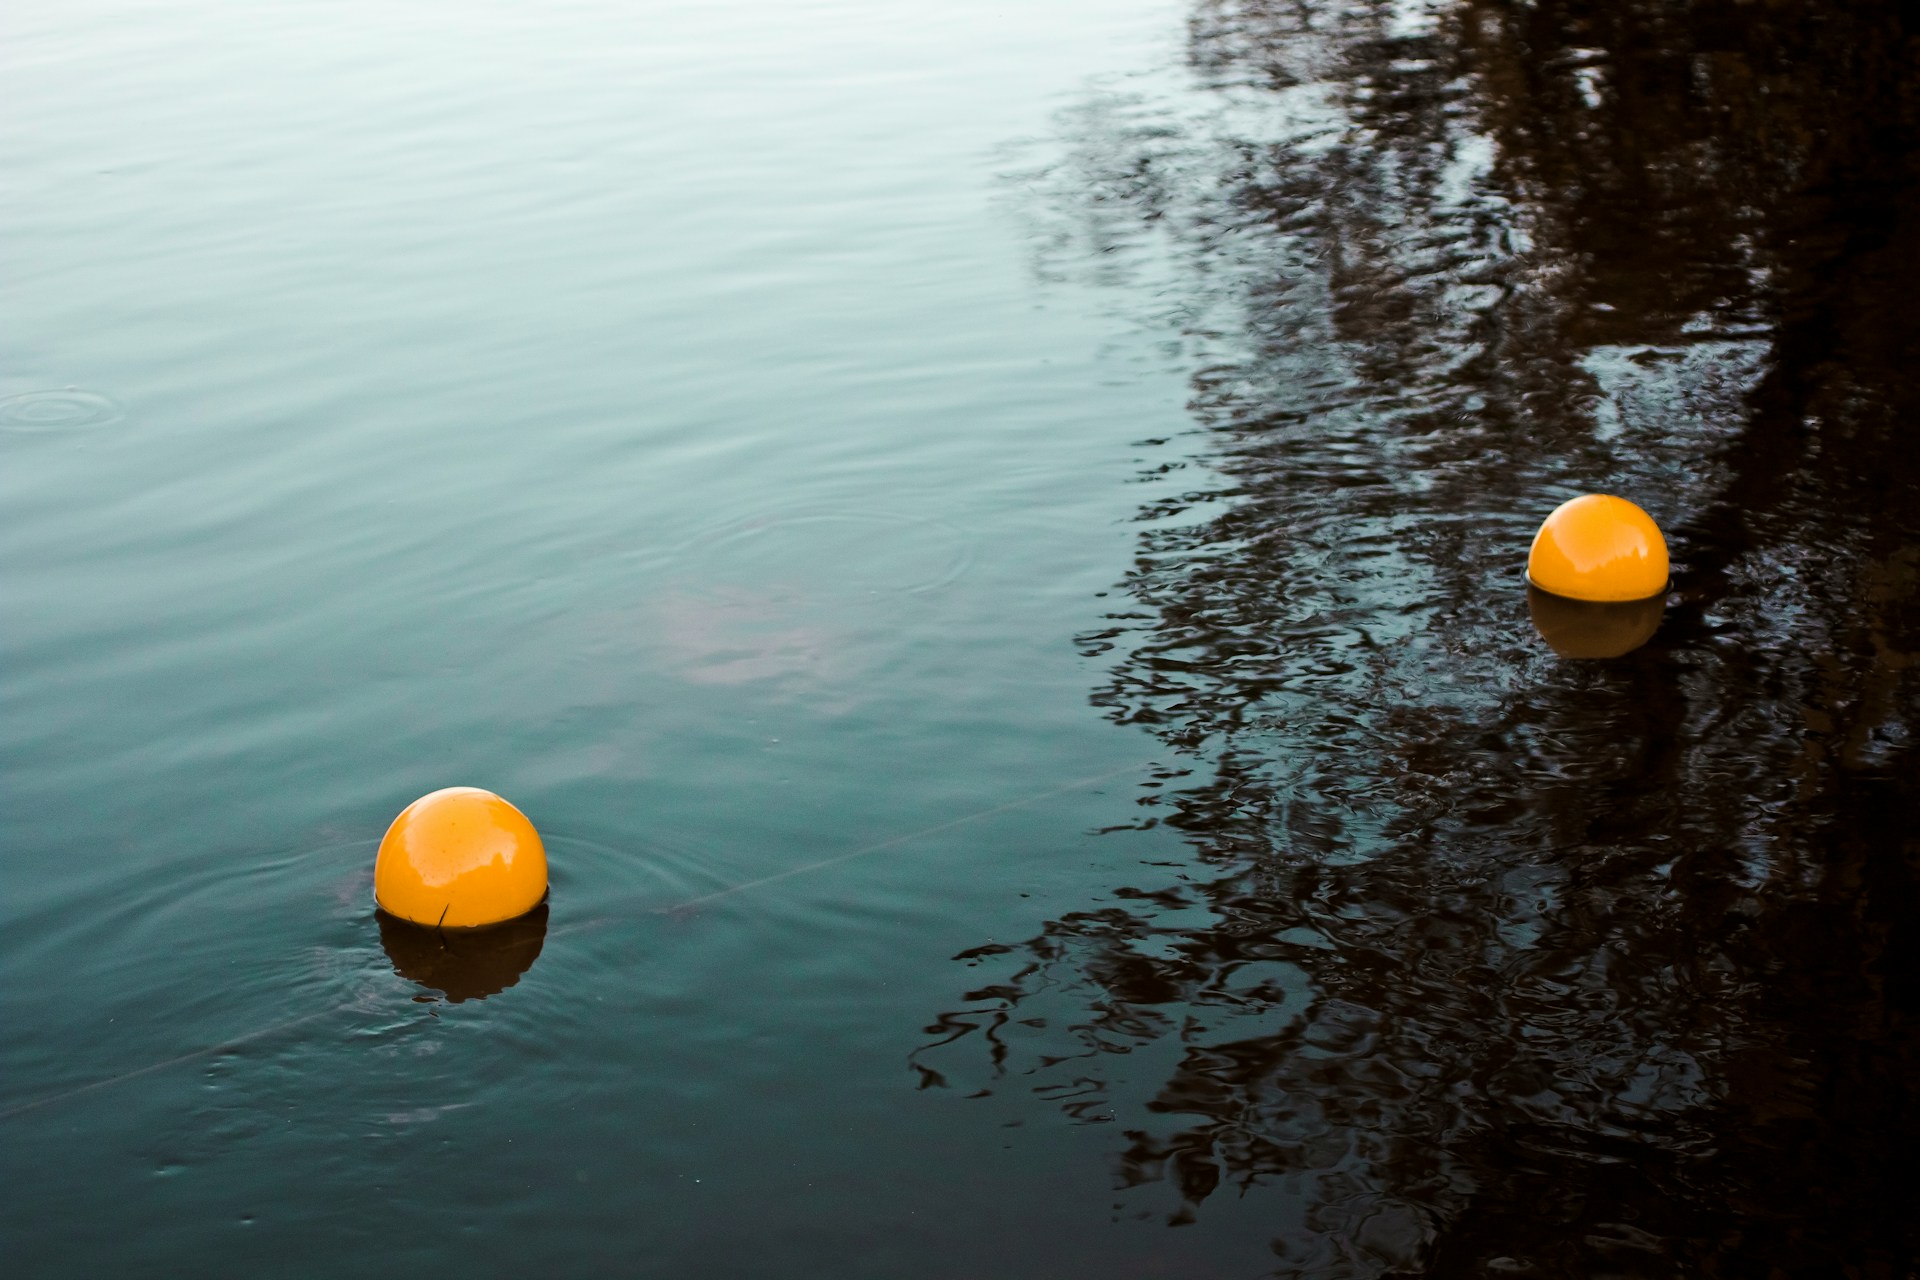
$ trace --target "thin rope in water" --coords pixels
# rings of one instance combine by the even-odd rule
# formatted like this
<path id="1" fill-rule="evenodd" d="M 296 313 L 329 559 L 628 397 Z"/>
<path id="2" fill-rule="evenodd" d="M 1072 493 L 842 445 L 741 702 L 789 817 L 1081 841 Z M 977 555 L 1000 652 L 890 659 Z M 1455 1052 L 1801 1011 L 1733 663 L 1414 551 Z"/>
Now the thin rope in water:
<path id="1" fill-rule="evenodd" d="M 706 904 L 742 892 L 881 852 L 922 838 L 1103 782 L 1151 766 L 1152 761 L 1138 761 L 1066 784 L 843 853 L 706 893 L 678 903 L 644 909 L 642 914 L 657 916 L 685 915 Z M 547 938 L 558 938 L 595 929 L 630 918 L 626 912 L 615 912 L 549 928 Z"/>
<path id="2" fill-rule="evenodd" d="M 882 852 L 923 838 L 1094 785 L 1145 767 L 1148 762 L 1134 763 L 843 853 L 716 890 L 671 906 L 651 908 L 646 914 L 669 915 L 684 913 L 729 896 Z M 222 1053 L 336 1013 L 354 1003 L 349 1000 L 97 1081 L 48 1094 L 0 1110 L 0 1121 L 196 1060 Z M 609 915 L 550 932 L 554 937 L 591 928 L 623 918 Z"/>
<path id="3" fill-rule="evenodd" d="M 100 1080 L 16 1104 L 0 1111 L 0 1121 L 172 1067 L 227 1051 L 266 1037 L 330 1015 L 346 1007 L 347 1001 L 271 1025 L 267 1027 Z"/>
<path id="4" fill-rule="evenodd" d="M 1088 787 L 1141 768 L 1140 763 L 1131 763 L 1122 767 L 912 832 L 894 837 L 851 851 L 713 891 L 672 906 L 652 909 L 652 914 L 666 915 L 686 912 L 716 900 L 783 880 L 854 860 L 973 822 Z"/>

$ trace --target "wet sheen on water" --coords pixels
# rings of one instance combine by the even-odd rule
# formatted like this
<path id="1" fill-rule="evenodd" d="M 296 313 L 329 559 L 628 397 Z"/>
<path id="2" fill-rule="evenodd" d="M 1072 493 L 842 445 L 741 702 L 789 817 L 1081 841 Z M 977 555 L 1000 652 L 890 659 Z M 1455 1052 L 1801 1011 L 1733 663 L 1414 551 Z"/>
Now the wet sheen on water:
<path id="1" fill-rule="evenodd" d="M 1894 4 L 1085 2 L 904 11 L 860 0 L 520 7 L 31 4 L 8 19 L 0 217 L 13 250 L 0 343 L 4 827 L 0 1111 L 9 1274 L 1289 1277 L 1907 1275 L 1920 1254 L 1899 1171 L 1914 1137 L 1920 507 L 1913 447 L 1920 29 Z M 499 790 L 539 824 L 553 868 L 550 904 L 500 932 L 440 936 L 373 913 L 371 859 L 384 824 L 414 796 L 456 783 Z M 1667 531 L 1675 574 L 1667 601 L 1597 619 L 1525 588 L 1526 545 L 1547 511 L 1589 490 L 1631 497 Z"/>
<path id="2" fill-rule="evenodd" d="M 1054 262 L 1103 247 L 1110 276 L 1175 260 L 1203 464 L 1157 470 L 1124 606 L 1081 642 L 1112 665 L 1094 698 L 1117 723 L 1143 726 L 1171 750 L 1135 825 L 1176 827 L 1199 861 L 1135 875 L 1024 940 L 981 948 L 981 987 L 943 1015 L 923 1056 L 953 1083 L 1058 1095 L 1067 1114 L 1114 1119 L 1119 1183 L 1171 1223 L 1206 1223 L 1223 1202 L 1256 1195 L 1297 1216 L 1278 1235 L 1279 1275 L 1906 1275 L 1920 1253 L 1901 1170 L 1916 1130 L 1914 741 L 1920 545 L 1915 463 L 1916 61 L 1920 32 L 1896 7 L 1583 5 L 1299 6 L 1247 2 L 1197 6 L 1188 56 L 1217 102 L 1187 115 L 1147 94 L 1096 97 L 1077 119 L 1076 152 L 1042 179 L 1064 232 Z M 1670 608 L 1649 645 L 1605 665 L 1561 661 L 1530 635 L 1517 577 L 1532 523 L 1563 498 L 1594 490 L 1629 494 L 1667 526 L 1678 559 Z"/>

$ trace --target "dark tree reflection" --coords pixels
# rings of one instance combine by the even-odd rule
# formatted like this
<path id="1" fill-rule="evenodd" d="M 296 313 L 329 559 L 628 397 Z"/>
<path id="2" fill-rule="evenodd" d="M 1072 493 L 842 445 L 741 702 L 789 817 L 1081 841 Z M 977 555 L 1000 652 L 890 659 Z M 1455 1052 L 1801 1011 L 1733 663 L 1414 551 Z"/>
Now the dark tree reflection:
<path id="1" fill-rule="evenodd" d="M 1211 479 L 1168 467 L 1146 509 L 1128 605 L 1083 644 L 1114 662 L 1096 703 L 1166 743 L 1168 766 L 1144 792 L 1145 820 L 1179 827 L 1197 854 L 1185 873 L 1054 921 L 1026 944 L 967 953 L 992 979 L 931 1027 L 923 1069 L 1058 1099 L 1071 1115 L 1117 1120 L 1120 1183 L 1174 1191 L 1173 1220 L 1192 1221 L 1221 1187 L 1264 1187 L 1302 1207 L 1275 1240 L 1282 1275 L 1913 1275 L 1920 1244 L 1901 1169 L 1920 1131 L 1916 859 L 1920 525 L 1915 300 L 1920 298 L 1920 12 L 1892 2 L 1609 0 L 1417 5 L 1201 0 L 1191 22 L 1190 63 L 1221 105 L 1206 119 L 1114 94 L 1075 116 L 1070 159 L 1032 178 L 1061 232 L 1046 261 L 1062 271 L 1090 252 L 1112 276 L 1166 255 Z M 1586 489 L 1630 494 L 1670 530 L 1677 596 L 1651 645 L 1604 664 L 1561 661 L 1532 635 L 1519 573 L 1534 522 Z"/>

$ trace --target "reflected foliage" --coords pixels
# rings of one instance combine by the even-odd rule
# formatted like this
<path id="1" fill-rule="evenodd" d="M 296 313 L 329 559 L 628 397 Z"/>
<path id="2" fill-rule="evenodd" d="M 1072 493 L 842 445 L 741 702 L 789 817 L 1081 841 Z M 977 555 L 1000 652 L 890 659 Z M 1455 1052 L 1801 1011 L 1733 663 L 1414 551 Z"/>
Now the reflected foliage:
<path id="1" fill-rule="evenodd" d="M 1143 824 L 1178 827 L 1196 854 L 1015 944 L 965 954 L 988 979 L 934 1023 L 916 1061 L 929 1083 L 1039 1094 L 1078 1119 L 1115 1123 L 1118 1183 L 1182 1223 L 1230 1188 L 1275 1196 L 1276 1275 L 1909 1275 L 1920 1241 L 1898 1174 L 1920 1131 L 1915 838 L 1920 569 L 1914 298 L 1920 296 L 1920 14 L 1896 4 L 1769 0 L 1398 4 L 1201 0 L 1192 16 L 1188 58 L 1219 110 L 1200 114 L 1117 91 L 1070 116 L 1067 159 L 1030 180 L 1058 228 L 1041 265 L 1067 274 L 1084 254 L 1106 280 L 1168 260 L 1174 323 L 1192 374 L 1200 465 L 1156 467 L 1126 604 L 1082 644 L 1112 662 L 1096 704 L 1165 743 L 1167 764 L 1142 791 Z M 1669 530 L 1676 591 L 1652 641 L 1607 662 L 1566 662 L 1533 633 L 1521 573 L 1532 525 L 1566 496 L 1598 489 L 1632 496 Z"/>

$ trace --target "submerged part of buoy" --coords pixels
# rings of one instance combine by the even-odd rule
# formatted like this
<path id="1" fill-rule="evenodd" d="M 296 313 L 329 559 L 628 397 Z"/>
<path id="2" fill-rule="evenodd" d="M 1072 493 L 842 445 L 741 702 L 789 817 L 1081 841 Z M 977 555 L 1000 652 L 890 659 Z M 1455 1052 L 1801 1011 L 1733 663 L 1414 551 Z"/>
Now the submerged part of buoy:
<path id="1" fill-rule="evenodd" d="M 1573 600 L 1614 602 L 1643 600 L 1663 594 L 1669 580 L 1669 556 L 1665 541 L 1655 522 L 1636 504 L 1613 495 L 1589 494 L 1563 503 L 1546 518 L 1536 535 L 1530 551 L 1527 575 L 1534 587 Z"/>
<path id="2" fill-rule="evenodd" d="M 549 873 L 543 844 L 533 825 L 516 807 L 492 792 L 470 787 L 452 787 L 427 794 L 406 807 L 389 826 L 377 855 L 374 880 L 377 905 L 395 917 L 431 927 L 452 928 L 490 925 L 525 915 L 545 899 Z"/>
<path id="3" fill-rule="evenodd" d="M 1576 600 L 1550 593 L 1530 585 L 1528 589 L 1529 612 L 1534 626 L 1548 646 L 1560 657 L 1574 659 L 1603 659 L 1619 657 L 1644 645 L 1659 629 L 1666 602 L 1664 592 L 1642 600 L 1611 602 Z"/>
<path id="4" fill-rule="evenodd" d="M 427 989 L 441 993 L 450 1004 L 487 998 L 515 985 L 539 957 L 546 935 L 548 911 L 544 903 L 526 914 L 493 927 L 447 931 L 415 925 L 383 912 L 378 916 L 380 940 L 396 973 Z"/>

